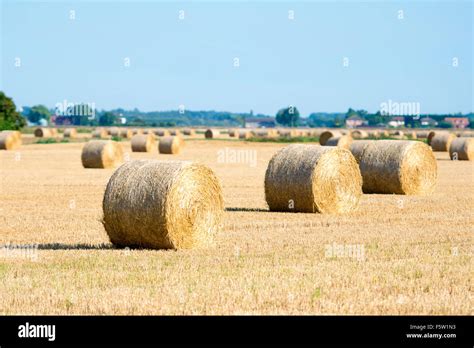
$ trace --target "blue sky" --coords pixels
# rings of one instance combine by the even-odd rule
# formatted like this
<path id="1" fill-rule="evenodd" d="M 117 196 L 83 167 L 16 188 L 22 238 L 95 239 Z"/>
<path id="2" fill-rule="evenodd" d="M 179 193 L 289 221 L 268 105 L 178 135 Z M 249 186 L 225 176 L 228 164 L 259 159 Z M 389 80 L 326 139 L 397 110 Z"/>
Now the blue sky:
<path id="1" fill-rule="evenodd" d="M 1 8 L 1 64 L 0 89 L 13 98 L 17 105 L 32 105 L 41 103 L 51 107 L 64 100 L 71 102 L 94 102 L 99 109 L 123 108 L 149 111 L 178 109 L 180 104 L 191 110 L 219 110 L 273 114 L 280 108 L 289 105 L 296 105 L 304 117 L 315 111 L 345 111 L 350 107 L 377 111 L 383 102 L 420 102 L 421 113 L 473 112 L 473 1 L 356 2 L 352 1 L 322 2 L 242 1 L 158 2 L 91 1 L 75 2 L 50 1 L 44 2 L 2 0 Z M 288 19 L 290 10 L 294 11 L 294 20 Z M 235 58 L 239 59 L 240 67 L 234 67 Z M 180 10 L 184 10 L 184 19 L 179 19 Z M 453 67 L 453 59 L 457 59 L 459 66 Z M 75 19 L 70 19 L 71 11 L 75 11 Z M 131 66 L 124 66 L 128 57 Z M 346 56 L 349 66 L 343 65 Z M 404 19 L 399 19 L 401 9 Z"/>

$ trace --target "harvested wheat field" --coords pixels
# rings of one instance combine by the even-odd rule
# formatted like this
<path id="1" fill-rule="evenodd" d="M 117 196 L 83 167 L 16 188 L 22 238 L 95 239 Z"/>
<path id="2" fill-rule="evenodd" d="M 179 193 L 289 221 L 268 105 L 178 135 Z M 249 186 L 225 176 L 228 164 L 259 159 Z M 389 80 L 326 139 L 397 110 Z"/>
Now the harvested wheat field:
<path id="1" fill-rule="evenodd" d="M 191 160 L 205 165 L 213 171 L 221 183 L 225 209 L 222 228 L 211 247 L 186 250 L 158 250 L 118 249 L 111 244 L 101 222 L 104 191 L 114 169 L 84 169 L 81 162 L 82 143 L 24 145 L 17 150 L 0 152 L 0 245 L 9 247 L 0 250 L 0 314 L 385 314 L 473 314 L 473 291 L 474 161 L 450 161 L 448 152 L 437 152 L 438 183 L 433 193 L 425 196 L 411 196 L 387 194 L 362 194 L 356 211 L 337 215 L 310 213 L 270 212 L 266 203 L 264 183 L 267 166 L 273 155 L 285 145 L 218 140 L 190 140 L 179 155 L 164 155 L 157 152 L 132 152 L 130 142 L 122 142 L 125 159 Z M 12 248 L 34 246 L 31 254 L 12 253 Z"/>

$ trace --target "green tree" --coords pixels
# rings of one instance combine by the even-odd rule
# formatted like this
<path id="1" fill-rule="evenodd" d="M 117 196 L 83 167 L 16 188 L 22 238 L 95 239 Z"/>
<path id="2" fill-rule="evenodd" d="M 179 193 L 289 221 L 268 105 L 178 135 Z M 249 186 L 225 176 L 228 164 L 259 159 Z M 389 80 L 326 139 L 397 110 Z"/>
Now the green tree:
<path id="1" fill-rule="evenodd" d="M 4 92 L 0 91 L 0 130 L 18 130 L 25 126 L 26 122 L 24 118 L 16 111 L 16 107 L 12 99 L 6 96 Z"/>
<path id="2" fill-rule="evenodd" d="M 42 119 L 49 121 L 50 119 L 51 114 L 47 107 L 43 105 L 35 105 L 37 106 L 33 106 L 27 116 L 29 121 L 35 123 L 37 123 Z"/>
<path id="3" fill-rule="evenodd" d="M 115 123 L 117 118 L 115 114 L 111 112 L 105 112 L 101 114 L 99 118 L 99 125 L 103 126 L 107 126 L 112 125 Z"/>
<path id="4" fill-rule="evenodd" d="M 359 114 L 354 109 L 350 108 L 349 108 L 345 115 L 345 117 L 346 119 L 352 116 L 359 116 Z"/>
<path id="5" fill-rule="evenodd" d="M 386 123 L 387 119 L 387 117 L 383 115 L 382 115 L 380 111 L 378 111 L 374 114 L 367 114 L 365 117 L 365 118 L 370 126 L 375 126 L 379 124 L 383 124 Z"/>
<path id="6" fill-rule="evenodd" d="M 345 120 L 344 116 L 340 115 L 337 115 L 334 120 L 334 127 L 343 127 L 345 124 Z"/>
<path id="7" fill-rule="evenodd" d="M 276 119 L 277 123 L 288 126 L 293 127 L 297 126 L 298 122 L 300 118 L 300 114 L 297 108 L 292 106 L 289 107 L 285 108 L 284 108 L 278 111 L 276 115 Z"/>
<path id="8" fill-rule="evenodd" d="M 453 124 L 450 122 L 445 121 L 441 121 L 438 123 L 438 127 L 441 128 L 453 128 Z"/>

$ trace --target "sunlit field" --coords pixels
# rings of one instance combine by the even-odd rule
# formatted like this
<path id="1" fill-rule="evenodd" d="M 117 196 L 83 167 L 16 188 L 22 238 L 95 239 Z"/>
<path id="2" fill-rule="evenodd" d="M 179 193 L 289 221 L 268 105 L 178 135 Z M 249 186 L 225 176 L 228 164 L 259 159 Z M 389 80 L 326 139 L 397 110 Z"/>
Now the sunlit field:
<path id="1" fill-rule="evenodd" d="M 230 141 L 224 137 L 219 140 L 187 140 L 184 150 L 177 156 L 131 152 L 130 142 L 122 142 L 128 159 L 167 159 L 192 160 L 208 165 L 221 181 L 226 209 L 222 227 L 213 246 L 206 249 L 172 251 L 117 249 L 111 244 L 101 223 L 103 194 L 113 169 L 84 169 L 80 163 L 82 143 L 27 144 L 16 151 L 0 151 L 0 218 L 0 244 L 11 248 L 0 250 L 0 314 L 384 314 L 473 314 L 472 266 L 474 221 L 474 163 L 470 161 L 450 161 L 448 153 L 436 153 L 439 181 L 434 193 L 427 196 L 364 194 L 356 212 L 340 215 L 269 212 L 264 195 L 264 174 L 271 156 L 286 144 Z"/>

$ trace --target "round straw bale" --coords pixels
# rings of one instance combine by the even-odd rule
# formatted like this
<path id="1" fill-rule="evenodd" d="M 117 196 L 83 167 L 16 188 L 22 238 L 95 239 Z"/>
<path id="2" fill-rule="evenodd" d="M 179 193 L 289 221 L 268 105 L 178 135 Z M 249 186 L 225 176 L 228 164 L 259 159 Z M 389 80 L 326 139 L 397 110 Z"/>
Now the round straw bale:
<path id="1" fill-rule="evenodd" d="M 182 138 L 178 136 L 174 136 L 176 137 L 164 137 L 160 138 L 159 143 L 158 150 L 159 148 L 159 153 L 164 154 L 177 154 L 181 151 L 181 147 L 185 144 Z"/>
<path id="2" fill-rule="evenodd" d="M 450 145 L 452 141 L 456 138 L 455 134 L 448 132 L 436 132 L 434 136 L 431 138 L 430 142 L 431 148 L 432 146 L 433 151 L 441 152 L 445 152 L 449 151 Z"/>
<path id="3" fill-rule="evenodd" d="M 435 132 L 433 131 L 417 131 L 416 133 L 416 137 L 419 139 L 428 139 L 428 143 L 429 145 L 432 138 L 435 134 Z"/>
<path id="4" fill-rule="evenodd" d="M 254 137 L 264 138 L 268 138 L 273 136 L 273 132 L 271 130 L 265 129 L 257 129 L 252 131 L 252 135 L 256 136 Z"/>
<path id="5" fill-rule="evenodd" d="M 203 165 L 187 161 L 136 160 L 128 162 L 117 169 L 108 182 L 103 199 L 103 221 L 104 227 L 112 243 L 119 246 L 140 247 L 156 249 L 186 249 L 207 246 L 212 243 L 214 236 L 218 231 L 223 216 L 224 208 L 221 185 L 212 170 Z"/>
<path id="6" fill-rule="evenodd" d="M 195 130 L 190 128 L 185 128 L 187 129 L 183 129 L 183 134 L 187 136 L 194 136 L 195 134 Z"/>
<path id="7" fill-rule="evenodd" d="M 76 128 L 69 128 L 65 129 L 63 136 L 66 138 L 76 138 L 77 136 L 77 132 Z"/>
<path id="8" fill-rule="evenodd" d="M 133 129 L 132 131 L 132 135 L 137 135 L 144 134 L 143 130 L 141 129 Z"/>
<path id="9" fill-rule="evenodd" d="M 271 211 L 338 213 L 353 211 L 357 206 L 362 193 L 362 179 L 357 163 L 352 155 L 348 150 L 336 147 L 323 147 L 315 145 L 294 144 L 286 147 L 277 152 L 270 161 L 265 174 L 265 194 L 267 203 Z"/>
<path id="10" fill-rule="evenodd" d="M 370 130 L 372 131 L 368 131 L 368 137 L 375 138 L 379 138 L 381 135 L 381 133 L 377 130 Z"/>
<path id="11" fill-rule="evenodd" d="M 108 129 L 108 133 L 113 137 L 119 137 L 120 135 L 120 129 L 117 127 L 112 127 Z"/>
<path id="12" fill-rule="evenodd" d="M 323 132 L 322 132 L 320 136 L 319 141 L 321 145 L 325 145 L 325 144 L 330 138 L 335 137 L 341 136 L 343 135 L 340 131 L 332 130 L 327 130 Z"/>
<path id="13" fill-rule="evenodd" d="M 417 139 L 417 132 L 415 131 L 409 131 L 405 133 L 405 137 L 408 139 Z"/>
<path id="14" fill-rule="evenodd" d="M 248 139 L 252 137 L 252 136 L 251 132 L 250 132 L 246 130 L 242 130 L 240 131 L 239 132 L 239 136 L 238 134 L 239 139 Z"/>
<path id="15" fill-rule="evenodd" d="M 325 130 L 319 129 L 313 129 L 309 131 L 310 134 L 309 135 L 313 137 L 320 137 L 321 133 Z"/>
<path id="16" fill-rule="evenodd" d="M 389 135 L 396 136 L 402 136 L 400 137 L 404 136 L 404 132 L 401 130 L 393 130 L 389 132 Z"/>
<path id="17" fill-rule="evenodd" d="M 367 131 L 363 130 L 354 130 L 350 132 L 351 136 L 355 139 L 361 139 L 368 138 L 369 135 Z"/>
<path id="18" fill-rule="evenodd" d="M 173 130 L 169 130 L 171 131 L 169 132 L 171 136 L 176 136 L 181 135 L 181 132 L 177 129 L 171 129 Z"/>
<path id="19" fill-rule="evenodd" d="M 205 138 L 213 138 L 219 135 L 219 130 L 215 129 L 207 129 L 205 132 Z"/>
<path id="20" fill-rule="evenodd" d="M 7 133 L 11 134 L 17 139 L 21 142 L 20 143 L 21 145 L 22 136 L 21 132 L 16 130 L 4 130 L 0 132 L 5 134 Z"/>
<path id="21" fill-rule="evenodd" d="M 0 150 L 14 150 L 21 146 L 22 142 L 21 137 L 21 133 L 18 131 L 3 131 L 1 132 L 0 133 Z"/>
<path id="22" fill-rule="evenodd" d="M 92 134 L 92 137 L 95 138 L 107 138 L 108 134 L 108 132 L 104 129 L 95 129 Z"/>
<path id="23" fill-rule="evenodd" d="M 151 134 L 146 135 L 142 134 L 135 134 L 131 139 L 131 144 L 132 152 L 151 152 L 155 147 L 155 136 Z"/>
<path id="24" fill-rule="evenodd" d="M 467 160 L 469 161 L 474 160 L 474 138 L 465 137 L 461 137 L 455 139 L 451 142 L 449 150 L 450 156 L 452 160 Z"/>
<path id="25" fill-rule="evenodd" d="M 287 137 L 292 138 L 290 137 L 295 137 L 299 136 L 299 131 L 295 129 L 282 129 L 278 132 L 281 138 L 282 137 Z"/>
<path id="26" fill-rule="evenodd" d="M 334 137 L 330 138 L 323 146 L 336 146 L 341 147 L 347 149 L 349 149 L 350 145 L 351 144 L 353 140 L 351 136 L 349 135 L 340 135 L 342 136 Z"/>
<path id="27" fill-rule="evenodd" d="M 351 146 L 350 149 L 359 164 L 363 180 L 363 189 L 364 193 L 375 193 L 396 194 L 417 195 L 428 194 L 434 191 L 437 179 L 437 165 L 435 157 L 428 145 L 418 141 L 388 140 L 367 140 L 365 141 L 354 141 Z"/>
<path id="28" fill-rule="evenodd" d="M 154 130 L 155 135 L 159 136 L 160 137 L 166 136 L 170 136 L 170 134 L 169 130 L 165 129 L 158 129 Z"/>
<path id="29" fill-rule="evenodd" d="M 432 139 L 436 134 L 436 132 L 435 131 L 431 131 L 428 133 L 427 140 L 428 145 L 431 145 L 431 141 Z"/>
<path id="30" fill-rule="evenodd" d="M 228 132 L 228 133 L 230 137 L 234 137 L 237 136 L 238 133 L 237 133 L 235 129 L 230 129 Z"/>
<path id="31" fill-rule="evenodd" d="M 130 139 L 133 135 L 133 131 L 130 129 L 126 128 L 122 128 L 120 131 L 120 137 L 126 139 Z"/>
<path id="32" fill-rule="evenodd" d="M 115 167 L 123 162 L 123 150 L 121 144 L 117 142 L 104 140 L 94 140 L 86 143 L 82 150 L 82 157 L 81 155 L 82 163 L 84 168 L 111 168 Z"/>
<path id="33" fill-rule="evenodd" d="M 268 129 L 269 136 L 273 138 L 278 137 L 278 135 L 279 135 L 277 130 L 275 129 Z"/>
<path id="34" fill-rule="evenodd" d="M 34 136 L 37 137 L 51 137 L 52 135 L 51 130 L 49 128 L 45 128 L 39 127 L 41 128 L 36 128 L 34 132 Z"/>

